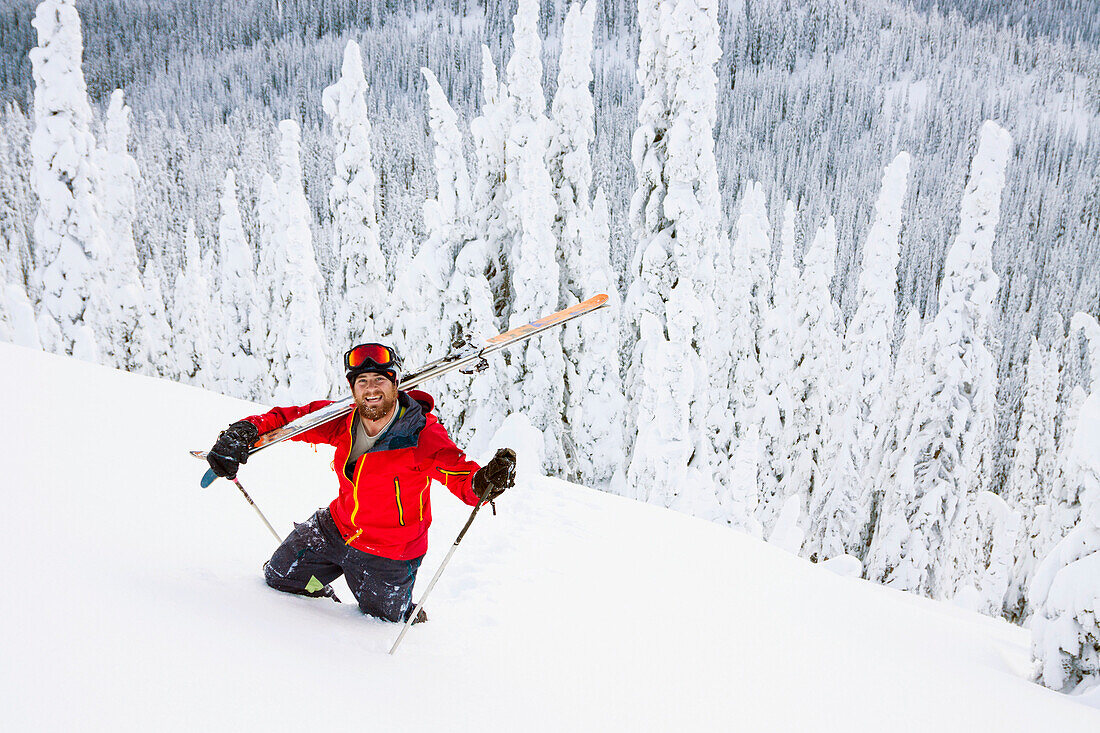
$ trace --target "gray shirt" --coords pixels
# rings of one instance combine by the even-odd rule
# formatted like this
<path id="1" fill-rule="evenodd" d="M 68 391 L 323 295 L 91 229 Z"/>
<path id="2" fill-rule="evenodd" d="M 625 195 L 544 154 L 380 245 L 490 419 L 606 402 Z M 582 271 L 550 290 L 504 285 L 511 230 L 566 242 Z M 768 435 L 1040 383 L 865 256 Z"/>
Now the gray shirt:
<path id="1" fill-rule="evenodd" d="M 369 436 L 358 413 L 354 417 L 355 425 L 353 442 L 346 467 L 350 469 L 361 456 L 372 448 L 395 421 L 400 410 L 400 406 L 396 404 L 390 419 L 384 427 L 375 436 Z"/>

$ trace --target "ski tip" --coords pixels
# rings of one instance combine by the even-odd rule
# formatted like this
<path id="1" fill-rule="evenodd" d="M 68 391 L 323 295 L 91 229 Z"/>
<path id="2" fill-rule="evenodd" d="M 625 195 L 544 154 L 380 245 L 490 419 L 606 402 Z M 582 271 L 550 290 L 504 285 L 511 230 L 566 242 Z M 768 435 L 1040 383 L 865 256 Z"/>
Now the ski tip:
<path id="1" fill-rule="evenodd" d="M 208 469 L 200 481 L 200 487 L 205 488 L 209 487 L 216 479 L 217 477 L 212 470 Z"/>

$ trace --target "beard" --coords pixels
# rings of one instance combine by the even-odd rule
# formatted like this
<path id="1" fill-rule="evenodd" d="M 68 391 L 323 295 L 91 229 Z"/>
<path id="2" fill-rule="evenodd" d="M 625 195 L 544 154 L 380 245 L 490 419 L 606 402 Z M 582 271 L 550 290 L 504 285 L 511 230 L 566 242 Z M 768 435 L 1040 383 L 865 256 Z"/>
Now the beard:
<path id="1" fill-rule="evenodd" d="M 361 419 L 371 421 L 377 420 L 385 416 L 394 408 L 396 401 L 396 397 L 383 394 L 380 402 L 372 404 L 367 404 L 365 400 L 358 403 L 358 409 Z"/>

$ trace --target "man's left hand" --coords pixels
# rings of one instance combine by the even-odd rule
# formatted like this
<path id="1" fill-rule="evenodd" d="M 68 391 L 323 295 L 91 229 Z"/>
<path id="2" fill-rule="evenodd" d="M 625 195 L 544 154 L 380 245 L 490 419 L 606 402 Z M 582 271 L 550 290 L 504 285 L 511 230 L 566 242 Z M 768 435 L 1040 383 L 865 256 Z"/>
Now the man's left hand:
<path id="1" fill-rule="evenodd" d="M 493 501 L 502 494 L 508 488 L 514 486 L 516 465 L 516 454 L 511 448 L 501 448 L 485 466 L 478 470 L 473 479 L 473 492 L 483 501 Z"/>

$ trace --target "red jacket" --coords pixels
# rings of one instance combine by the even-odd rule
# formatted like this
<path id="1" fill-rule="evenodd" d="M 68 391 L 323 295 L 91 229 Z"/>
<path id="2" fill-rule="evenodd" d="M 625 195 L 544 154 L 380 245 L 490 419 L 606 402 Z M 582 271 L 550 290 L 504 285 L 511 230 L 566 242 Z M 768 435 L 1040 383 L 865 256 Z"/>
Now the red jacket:
<path id="1" fill-rule="evenodd" d="M 422 556 L 427 550 L 427 531 L 431 521 L 429 490 L 432 478 L 440 482 L 467 505 L 474 506 L 479 501 L 471 488 L 473 475 L 480 467 L 464 456 L 432 413 L 435 401 L 428 394 L 415 390 L 408 393 L 399 392 L 396 419 L 373 447 L 359 458 L 350 472 L 344 469 L 351 450 L 354 412 L 342 420 L 334 420 L 296 436 L 291 440 L 335 445 L 334 469 L 339 481 L 338 495 L 330 505 L 332 518 L 348 545 L 368 553 L 396 560 L 405 560 Z M 331 401 L 324 400 L 297 407 L 277 407 L 266 413 L 246 418 L 262 433 L 284 425 L 294 419 L 329 405 Z"/>

